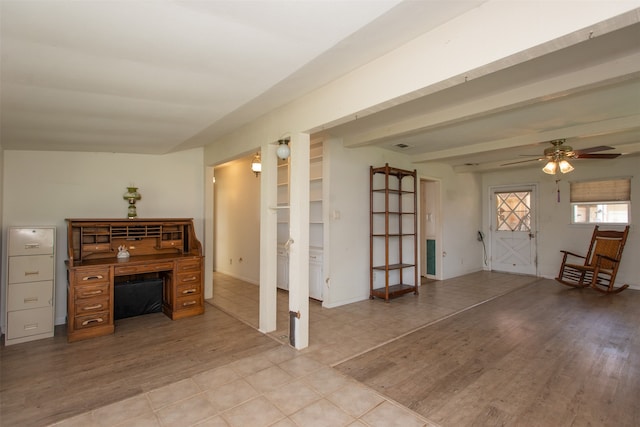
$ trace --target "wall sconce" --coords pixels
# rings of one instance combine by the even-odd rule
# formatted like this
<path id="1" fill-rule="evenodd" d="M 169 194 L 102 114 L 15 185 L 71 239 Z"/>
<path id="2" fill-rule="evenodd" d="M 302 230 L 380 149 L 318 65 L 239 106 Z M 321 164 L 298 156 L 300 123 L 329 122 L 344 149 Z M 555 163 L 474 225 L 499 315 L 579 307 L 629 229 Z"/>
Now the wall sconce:
<path id="1" fill-rule="evenodd" d="M 261 172 L 261 158 L 259 152 L 253 157 L 251 164 L 251 169 L 255 174 L 257 178 Z"/>
<path id="2" fill-rule="evenodd" d="M 138 188 L 136 187 L 127 187 L 127 192 L 123 195 L 123 199 L 127 200 L 129 204 L 128 209 L 128 219 L 134 219 L 137 215 L 135 203 L 141 199 L 141 195 L 137 192 Z"/>
<path id="3" fill-rule="evenodd" d="M 287 159 L 290 155 L 290 148 L 288 145 L 290 141 L 290 138 L 287 138 L 278 140 L 279 145 L 276 151 L 277 157 L 283 160 Z"/>
<path id="4" fill-rule="evenodd" d="M 556 174 L 558 170 L 563 174 L 568 173 L 574 170 L 574 168 L 568 161 L 564 159 L 560 160 L 555 159 L 549 161 L 542 170 L 546 173 L 551 175 Z"/>

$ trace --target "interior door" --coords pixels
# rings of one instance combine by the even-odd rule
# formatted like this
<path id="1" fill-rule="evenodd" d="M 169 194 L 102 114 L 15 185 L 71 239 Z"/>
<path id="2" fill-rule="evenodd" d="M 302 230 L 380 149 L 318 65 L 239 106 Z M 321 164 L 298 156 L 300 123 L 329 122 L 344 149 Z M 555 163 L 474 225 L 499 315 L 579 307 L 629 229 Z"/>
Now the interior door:
<path id="1" fill-rule="evenodd" d="M 530 186 L 516 189 L 494 189 L 492 197 L 493 201 L 492 250 L 491 266 L 492 270 L 521 274 L 536 275 L 536 246 L 535 205 L 535 187 Z"/>

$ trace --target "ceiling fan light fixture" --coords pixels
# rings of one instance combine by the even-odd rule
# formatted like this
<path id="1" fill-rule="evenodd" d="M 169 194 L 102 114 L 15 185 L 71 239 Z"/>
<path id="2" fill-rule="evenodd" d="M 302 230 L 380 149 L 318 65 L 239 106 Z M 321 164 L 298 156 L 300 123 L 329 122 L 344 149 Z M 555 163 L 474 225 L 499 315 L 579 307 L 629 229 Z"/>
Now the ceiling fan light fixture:
<path id="1" fill-rule="evenodd" d="M 561 173 L 568 173 L 574 170 L 574 168 L 568 161 L 563 159 L 563 160 L 560 161 L 558 165 Z"/>
<path id="2" fill-rule="evenodd" d="M 556 173 L 558 165 L 555 161 L 552 160 L 547 163 L 542 170 L 547 174 L 549 174 L 553 175 Z"/>

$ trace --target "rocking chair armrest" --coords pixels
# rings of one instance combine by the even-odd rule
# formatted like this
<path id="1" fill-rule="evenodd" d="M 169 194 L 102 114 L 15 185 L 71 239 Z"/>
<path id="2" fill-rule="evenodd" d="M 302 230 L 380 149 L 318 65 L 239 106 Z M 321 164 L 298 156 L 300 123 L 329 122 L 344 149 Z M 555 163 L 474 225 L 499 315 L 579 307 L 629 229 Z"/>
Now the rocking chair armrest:
<path id="1" fill-rule="evenodd" d="M 577 254 L 569 251 L 563 250 L 559 251 L 565 254 L 564 255 L 564 256 L 566 260 L 566 256 L 569 255 L 580 258 L 585 259 L 586 259 L 586 257 L 582 255 Z"/>
<path id="2" fill-rule="evenodd" d="M 620 261 L 619 259 L 610 257 L 606 255 L 600 254 L 595 254 L 596 258 L 597 256 L 596 265 L 599 265 L 602 259 L 604 259 L 614 263 L 619 263 Z"/>

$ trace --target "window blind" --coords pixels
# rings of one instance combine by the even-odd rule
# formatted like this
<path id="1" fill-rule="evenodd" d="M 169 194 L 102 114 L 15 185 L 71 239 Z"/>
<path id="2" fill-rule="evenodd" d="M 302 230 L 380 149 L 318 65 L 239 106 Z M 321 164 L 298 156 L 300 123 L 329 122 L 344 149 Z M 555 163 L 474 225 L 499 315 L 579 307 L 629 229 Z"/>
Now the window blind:
<path id="1" fill-rule="evenodd" d="M 630 178 L 618 179 L 596 181 L 570 182 L 570 199 L 571 203 L 597 202 L 630 201 Z"/>

